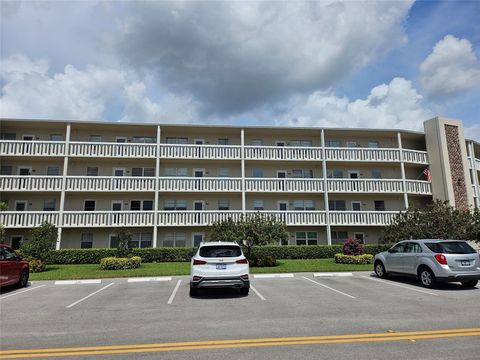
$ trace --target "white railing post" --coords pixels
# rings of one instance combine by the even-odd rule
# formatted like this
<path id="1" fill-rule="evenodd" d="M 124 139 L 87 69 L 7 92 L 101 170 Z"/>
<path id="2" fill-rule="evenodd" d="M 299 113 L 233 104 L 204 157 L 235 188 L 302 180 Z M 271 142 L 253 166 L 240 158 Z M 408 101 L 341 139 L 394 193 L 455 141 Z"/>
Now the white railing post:
<path id="1" fill-rule="evenodd" d="M 153 248 L 157 248 L 158 238 L 158 221 L 159 193 L 160 161 L 161 139 L 161 129 L 160 125 L 157 125 L 157 138 L 156 155 L 155 178 L 155 186 L 154 184 L 155 191 L 154 204 L 153 235 L 152 244 Z"/>
<path id="2" fill-rule="evenodd" d="M 406 184 L 405 170 L 404 163 L 404 151 L 403 153 L 401 134 L 400 132 L 397 132 L 397 138 L 398 146 L 400 150 L 400 164 L 402 180 L 403 187 L 403 191 L 404 205 L 405 209 L 409 209 L 409 204 L 407 191 Z"/>
<path id="3" fill-rule="evenodd" d="M 58 235 L 56 245 L 56 250 L 60 250 L 61 246 L 61 242 L 63 225 L 63 215 L 65 204 L 65 198 L 67 177 L 69 157 L 69 146 L 71 130 L 71 124 L 67 122 L 66 131 L 65 141 L 64 158 L 63 171 L 62 176 L 61 189 L 60 206 L 59 204 Z"/>
<path id="4" fill-rule="evenodd" d="M 246 198 L 245 177 L 245 149 L 244 132 L 244 128 L 242 128 L 241 131 L 241 181 L 242 201 L 242 213 L 245 219 L 246 203 Z"/>
<path id="5" fill-rule="evenodd" d="M 322 168 L 324 184 L 324 198 L 325 216 L 326 224 L 327 242 L 328 246 L 332 244 L 331 235 L 331 231 L 329 211 L 329 192 L 327 180 L 327 172 L 326 159 L 325 142 L 325 138 L 324 129 L 322 129 L 321 134 L 322 160 Z"/>
<path id="6" fill-rule="evenodd" d="M 476 161 L 474 148 L 473 143 L 474 142 L 471 141 L 467 142 L 467 149 L 468 155 L 470 159 L 470 166 L 471 178 L 473 179 L 473 183 L 474 203 L 477 208 L 480 208 L 480 190 L 478 181 L 478 177 L 476 165 Z"/>

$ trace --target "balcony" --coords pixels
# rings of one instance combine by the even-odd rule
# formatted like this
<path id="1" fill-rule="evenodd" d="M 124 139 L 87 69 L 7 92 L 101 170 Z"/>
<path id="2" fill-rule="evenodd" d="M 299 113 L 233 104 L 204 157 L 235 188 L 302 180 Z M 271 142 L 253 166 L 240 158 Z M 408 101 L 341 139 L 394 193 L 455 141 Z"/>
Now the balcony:
<path id="1" fill-rule="evenodd" d="M 428 165 L 428 159 L 427 152 L 425 151 L 411 150 L 403 149 L 403 156 L 404 162 L 411 163 Z"/>
<path id="2" fill-rule="evenodd" d="M 44 222 L 48 222 L 56 226 L 59 226 L 59 212 L 17 211 L 5 211 L 0 213 L 0 224 L 2 224 L 7 228 L 30 228 L 35 227 L 40 225 Z"/>
<path id="3" fill-rule="evenodd" d="M 329 147 L 325 149 L 327 161 L 351 161 L 374 162 L 400 162 L 400 150 L 392 148 L 382 148 L 384 149 L 376 148 L 331 148 Z"/>
<path id="4" fill-rule="evenodd" d="M 6 140 L 0 140 L 0 156 L 65 156 L 65 142 L 61 141 L 53 142 L 55 141 L 28 141 Z"/>
<path id="5" fill-rule="evenodd" d="M 100 157 L 123 158 L 156 158 L 156 144 L 117 143 L 97 142 L 70 142 L 69 155 L 76 157 Z"/>
<path id="6" fill-rule="evenodd" d="M 288 161 L 292 160 L 313 161 L 322 161 L 322 148 L 318 147 L 290 147 L 268 146 L 245 146 L 245 160 L 277 160 Z"/>
<path id="7" fill-rule="evenodd" d="M 431 183 L 427 181 L 413 180 L 406 180 L 406 192 L 412 194 L 428 195 L 432 195 L 432 192 Z"/>
<path id="8" fill-rule="evenodd" d="M 219 159 L 224 160 L 241 160 L 241 146 L 237 145 L 203 145 L 181 144 L 161 144 L 160 151 L 160 158 L 171 159 L 204 159 L 208 160 L 212 159 L 217 160 Z"/>
<path id="9" fill-rule="evenodd" d="M 90 211 L 87 212 L 83 211 L 68 211 L 63 213 L 63 227 L 121 227 L 126 226 L 135 227 L 154 226 L 155 211 Z"/>
<path id="10" fill-rule="evenodd" d="M 291 192 L 314 193 L 323 192 L 323 179 L 314 179 L 304 178 L 300 179 L 284 178 L 247 178 L 245 181 L 245 187 L 247 192 Z"/>
<path id="11" fill-rule="evenodd" d="M 62 176 L 28 176 L 6 175 L 2 175 L 0 178 L 0 187 L 1 191 L 61 191 L 62 185 Z"/>
<path id="12" fill-rule="evenodd" d="M 382 226 L 389 225 L 393 219 L 399 212 L 397 211 L 331 211 L 329 212 L 330 220 L 330 224 L 335 226 L 339 225 L 352 226 L 350 225 L 369 226 Z"/>
<path id="13" fill-rule="evenodd" d="M 371 179 L 327 179 L 328 191 L 334 193 L 403 193 L 403 184 L 402 180 L 393 180 Z"/>
<path id="14" fill-rule="evenodd" d="M 183 178 L 161 177 L 159 180 L 159 190 L 162 191 L 181 192 L 183 191 L 187 192 L 202 191 L 235 192 L 241 192 L 241 178 L 224 178 L 226 177 L 218 178 Z"/>
<path id="15" fill-rule="evenodd" d="M 67 176 L 66 191 L 73 191 L 71 192 L 84 191 L 100 192 L 111 191 L 117 192 L 136 191 L 140 191 L 151 192 L 155 191 L 155 177 L 100 177 L 94 176 L 90 177 L 82 176 Z"/>

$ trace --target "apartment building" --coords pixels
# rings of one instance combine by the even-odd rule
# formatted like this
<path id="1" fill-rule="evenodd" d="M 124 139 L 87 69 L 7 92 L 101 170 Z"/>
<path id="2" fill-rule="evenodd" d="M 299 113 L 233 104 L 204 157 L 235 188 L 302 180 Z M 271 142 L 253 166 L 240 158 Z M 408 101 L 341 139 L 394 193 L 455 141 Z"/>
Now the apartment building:
<path id="1" fill-rule="evenodd" d="M 387 130 L 175 125 L 168 124 L 1 119 L 0 140 L 1 171 L 0 176 L 0 200 L 8 204 L 8 210 L 0 212 L 0 221 L 6 228 L 7 242 L 17 248 L 21 241 L 28 241 L 30 229 L 46 221 L 55 224 L 59 230 L 57 248 L 116 247 L 116 229 L 127 226 L 132 232 L 134 245 L 139 247 L 192 246 L 208 238 L 208 227 L 212 222 L 230 217 L 236 219 L 256 213 L 274 216 L 287 224 L 290 235 L 289 245 L 336 244 L 348 238 L 359 238 L 369 245 L 381 241 L 383 227 L 390 223 L 395 214 L 411 206 L 422 207 L 433 198 L 442 199 L 461 209 L 480 205 L 480 143 L 464 139 L 462 122 L 438 117 L 425 122 L 425 132 Z"/>

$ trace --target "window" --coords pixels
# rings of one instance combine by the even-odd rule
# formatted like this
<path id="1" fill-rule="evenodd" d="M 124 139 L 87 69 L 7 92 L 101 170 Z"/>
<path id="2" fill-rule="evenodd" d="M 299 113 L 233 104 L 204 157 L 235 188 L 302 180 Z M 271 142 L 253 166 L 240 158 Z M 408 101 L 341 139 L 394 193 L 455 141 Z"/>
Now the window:
<path id="1" fill-rule="evenodd" d="M 263 177 L 263 170 L 259 168 L 255 168 L 253 169 L 252 170 L 252 176 L 255 177 Z"/>
<path id="2" fill-rule="evenodd" d="M 346 204 L 345 200 L 329 200 L 329 210 L 336 211 L 345 211 L 346 209 Z"/>
<path id="3" fill-rule="evenodd" d="M 338 244 L 343 242 L 348 239 L 348 232 L 346 231 L 333 231 L 332 230 L 331 235 L 332 244 Z"/>
<path id="4" fill-rule="evenodd" d="M 133 143 L 155 143 L 157 142 L 157 138 L 156 137 L 142 136 L 134 136 L 132 139 Z"/>
<path id="5" fill-rule="evenodd" d="M 87 176 L 98 176 L 98 167 L 87 167 Z"/>
<path id="6" fill-rule="evenodd" d="M 149 211 L 153 210 L 153 201 L 151 200 L 144 200 L 143 203 L 143 210 L 145 211 Z"/>
<path id="7" fill-rule="evenodd" d="M 380 179 L 382 178 L 382 174 L 380 170 L 372 170 L 372 179 Z"/>
<path id="8" fill-rule="evenodd" d="M 81 242 L 80 246 L 82 249 L 87 248 L 92 248 L 93 246 L 93 234 L 91 233 L 82 233 L 81 236 Z"/>
<path id="9" fill-rule="evenodd" d="M 118 143 L 127 143 L 127 137 L 121 137 L 117 136 L 115 139 L 115 142 Z"/>
<path id="10" fill-rule="evenodd" d="M 63 141 L 63 135 L 61 134 L 51 134 L 50 137 L 50 141 Z"/>
<path id="11" fill-rule="evenodd" d="M 316 232 L 297 232 L 295 233 L 296 243 L 298 245 L 317 245 L 318 243 L 318 233 Z"/>
<path id="12" fill-rule="evenodd" d="M 409 242 L 406 247 L 405 252 L 410 253 L 421 253 L 422 251 L 422 250 L 421 246 L 417 243 Z"/>
<path id="13" fill-rule="evenodd" d="M 188 171 L 187 168 L 165 168 L 165 176 L 170 176 L 174 177 L 176 176 L 181 177 L 185 177 L 188 175 Z"/>
<path id="14" fill-rule="evenodd" d="M 27 210 L 27 206 L 28 202 L 24 200 L 19 200 L 21 201 L 15 201 L 15 211 L 25 211 Z"/>
<path id="15" fill-rule="evenodd" d="M 229 200 L 218 200 L 218 210 L 229 210 Z"/>
<path id="16" fill-rule="evenodd" d="M 325 142 L 325 146 L 328 147 L 341 147 L 341 142 L 338 140 L 328 140 Z"/>
<path id="17" fill-rule="evenodd" d="M 85 200 L 84 203 L 84 211 L 95 211 L 96 200 Z"/>
<path id="18" fill-rule="evenodd" d="M 352 211 L 361 211 L 362 205 L 363 204 L 359 201 L 352 201 L 351 203 Z"/>
<path id="19" fill-rule="evenodd" d="M 229 139 L 227 138 L 219 138 L 218 141 L 218 145 L 229 145 Z"/>
<path id="20" fill-rule="evenodd" d="M 241 250 L 240 246 L 228 245 L 221 245 L 217 246 L 204 246 L 200 248 L 200 257 L 214 258 L 237 257 L 241 256 Z"/>
<path id="21" fill-rule="evenodd" d="M 254 200 L 253 203 L 253 210 L 264 210 L 264 201 L 262 200 Z"/>
<path id="22" fill-rule="evenodd" d="M 327 173 L 327 178 L 343 178 L 343 171 L 341 170 L 328 170 Z"/>
<path id="23" fill-rule="evenodd" d="M 153 241 L 153 234 L 151 233 L 134 233 L 136 234 L 132 234 L 132 238 L 129 244 L 133 248 L 141 248 L 152 247 Z"/>
<path id="24" fill-rule="evenodd" d="M 186 246 L 186 237 L 185 233 L 181 233 L 169 232 L 171 233 L 166 233 L 163 241 L 163 245 L 167 247 L 179 246 L 184 247 L 182 246 Z"/>
<path id="25" fill-rule="evenodd" d="M 154 173 L 154 168 L 132 168 L 132 176 L 137 177 L 151 177 L 155 176 Z"/>
<path id="26" fill-rule="evenodd" d="M 293 169 L 292 172 L 292 177 L 295 178 L 313 178 L 313 170 L 309 169 Z"/>
<path id="27" fill-rule="evenodd" d="M 385 202 L 382 200 L 378 201 L 374 201 L 374 205 L 375 211 L 385 211 Z"/>
<path id="28" fill-rule="evenodd" d="M 8 166 L 2 165 L 0 167 L 0 175 L 12 175 L 13 170 L 12 166 Z"/>
<path id="29" fill-rule="evenodd" d="M 295 147 L 311 147 L 312 145 L 312 141 L 310 140 L 291 140 L 290 142 L 290 146 Z"/>
<path id="30" fill-rule="evenodd" d="M 313 200 L 294 200 L 293 203 L 294 210 L 315 210 L 315 205 Z"/>
<path id="31" fill-rule="evenodd" d="M 346 141 L 346 146 L 349 148 L 353 148 L 357 147 L 357 142 L 355 141 Z"/>
<path id="32" fill-rule="evenodd" d="M 187 210 L 187 200 L 164 200 L 164 210 Z"/>
<path id="33" fill-rule="evenodd" d="M 363 245 L 364 241 L 364 233 L 354 233 L 354 239 L 355 239 L 362 243 Z"/>
<path id="34" fill-rule="evenodd" d="M 400 243 L 402 244 L 398 244 L 389 250 L 393 253 L 402 253 L 406 252 L 407 243 Z"/>
<path id="35" fill-rule="evenodd" d="M 368 147 L 371 148 L 379 148 L 379 141 L 369 141 L 368 143 Z"/>
<path id="36" fill-rule="evenodd" d="M 52 176 L 56 176 L 60 175 L 59 168 L 58 166 L 48 166 L 47 169 L 47 175 Z"/>
<path id="37" fill-rule="evenodd" d="M 55 211 L 56 201 L 55 199 L 52 199 L 48 200 L 44 200 L 44 205 L 43 210 L 46 211 Z"/>
<path id="38" fill-rule="evenodd" d="M 118 246 L 119 240 L 117 235 L 115 234 L 110 234 L 110 248 L 118 248 Z"/>
<path id="39" fill-rule="evenodd" d="M 254 139 L 251 141 L 251 145 L 254 146 L 262 146 L 263 144 L 263 140 L 259 139 Z"/>
<path id="40" fill-rule="evenodd" d="M 136 177 L 140 177 L 143 176 L 143 168 L 132 168 L 132 176 Z"/>
<path id="41" fill-rule="evenodd" d="M 230 176 L 230 172 L 228 168 L 219 168 L 218 171 L 218 176 L 221 177 L 228 177 Z"/>
<path id="42" fill-rule="evenodd" d="M 90 142 L 101 142 L 102 140 L 102 136 L 100 135 L 89 135 L 87 141 Z"/>
<path id="43" fill-rule="evenodd" d="M 436 253 L 457 254 L 475 254 L 476 250 L 471 247 L 468 243 L 464 242 L 455 242 L 446 241 L 439 243 L 425 243 L 426 246 L 432 251 Z"/>
<path id="44" fill-rule="evenodd" d="M 130 210 L 135 211 L 141 211 L 139 210 L 148 211 L 153 210 L 153 201 L 151 200 L 131 200 L 130 205 Z"/>
<path id="45" fill-rule="evenodd" d="M 3 140 L 16 140 L 16 134 L 14 133 L 0 133 L 0 139 Z"/>
<path id="46" fill-rule="evenodd" d="M 169 144 L 187 144 L 188 142 L 188 138 L 180 137 L 167 137 L 166 139 L 166 143 Z"/>

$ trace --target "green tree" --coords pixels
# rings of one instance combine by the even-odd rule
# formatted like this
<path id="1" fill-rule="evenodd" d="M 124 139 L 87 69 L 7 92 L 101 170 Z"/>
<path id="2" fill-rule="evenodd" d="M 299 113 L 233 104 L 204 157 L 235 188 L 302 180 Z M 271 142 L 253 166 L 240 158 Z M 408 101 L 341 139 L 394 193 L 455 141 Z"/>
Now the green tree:
<path id="1" fill-rule="evenodd" d="M 480 242 L 480 209 L 475 207 L 471 213 L 471 220 L 470 225 L 468 231 L 468 238 L 473 241 Z"/>
<path id="2" fill-rule="evenodd" d="M 31 240 L 21 245 L 21 253 L 27 257 L 29 257 L 40 260 L 44 262 L 47 260 L 48 253 L 52 250 L 54 250 L 58 234 L 57 229 L 54 225 L 47 222 L 43 222 L 40 226 L 36 227 L 31 230 Z"/>
<path id="3" fill-rule="evenodd" d="M 395 217 L 392 223 L 383 229 L 385 243 L 391 243 L 402 240 L 409 239 L 420 239 L 424 238 L 437 239 L 458 239 L 469 240 L 470 234 L 473 231 L 472 226 L 472 214 L 468 211 L 460 211 L 449 205 L 448 201 L 436 200 L 423 209 L 410 208 L 406 211 L 399 214 Z"/>
<path id="4" fill-rule="evenodd" d="M 245 236 L 245 222 L 242 216 L 239 221 L 235 221 L 231 218 L 221 221 L 217 221 L 213 223 L 209 231 L 208 238 L 212 241 L 233 241 L 238 243 L 243 244 Z"/>
<path id="5" fill-rule="evenodd" d="M 123 227 L 117 230 L 117 237 L 118 241 L 117 246 L 117 253 L 118 257 L 125 257 L 131 252 L 131 248 L 132 234 L 130 231 Z"/>

